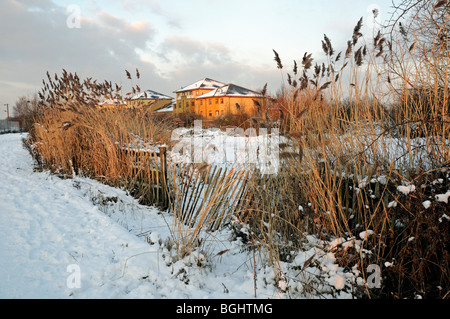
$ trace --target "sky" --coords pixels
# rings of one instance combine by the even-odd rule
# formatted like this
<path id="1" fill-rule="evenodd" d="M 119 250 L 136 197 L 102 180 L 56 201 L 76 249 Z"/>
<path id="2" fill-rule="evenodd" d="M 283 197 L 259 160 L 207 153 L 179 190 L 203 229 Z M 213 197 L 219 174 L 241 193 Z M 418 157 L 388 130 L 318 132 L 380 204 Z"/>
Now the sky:
<path id="1" fill-rule="evenodd" d="M 47 71 L 52 75 L 62 73 L 62 69 L 78 74 L 81 79 L 91 77 L 100 81 L 106 80 L 122 85 L 127 92 L 132 85 L 138 84 L 141 89 L 149 89 L 174 97 L 174 91 L 206 77 L 226 83 L 232 83 L 258 91 L 267 83 L 269 92 L 275 93 L 282 85 L 282 73 L 290 70 L 294 60 L 299 61 L 305 52 L 312 53 L 316 62 L 323 58 L 321 42 L 325 33 L 337 50 L 344 49 L 357 21 L 363 16 L 365 34 L 371 34 L 378 23 L 388 19 L 392 10 L 392 0 L 165 0 L 89 0 L 85 1 L 65 0 L 0 0 L 0 118 L 6 118 L 6 103 L 12 116 L 12 109 L 19 96 L 31 96 L 40 90 Z M 272 50 L 276 50 L 281 58 L 286 70 L 277 69 Z M 141 79 L 127 80 L 125 69 L 134 75 L 137 67 Z M 375 8 L 380 11 L 375 22 L 371 11 Z"/>

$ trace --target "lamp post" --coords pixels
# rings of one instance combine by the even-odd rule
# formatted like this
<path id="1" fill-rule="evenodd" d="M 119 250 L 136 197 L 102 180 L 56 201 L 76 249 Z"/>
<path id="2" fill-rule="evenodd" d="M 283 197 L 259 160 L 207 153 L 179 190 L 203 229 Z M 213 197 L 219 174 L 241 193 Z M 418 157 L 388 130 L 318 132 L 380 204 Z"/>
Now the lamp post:
<path id="1" fill-rule="evenodd" d="M 3 104 L 6 105 L 7 109 L 7 129 L 8 131 L 10 127 L 9 126 L 9 104 Z"/>
<path id="2" fill-rule="evenodd" d="M 7 106 L 7 121 L 9 121 L 9 104 L 3 104 Z"/>

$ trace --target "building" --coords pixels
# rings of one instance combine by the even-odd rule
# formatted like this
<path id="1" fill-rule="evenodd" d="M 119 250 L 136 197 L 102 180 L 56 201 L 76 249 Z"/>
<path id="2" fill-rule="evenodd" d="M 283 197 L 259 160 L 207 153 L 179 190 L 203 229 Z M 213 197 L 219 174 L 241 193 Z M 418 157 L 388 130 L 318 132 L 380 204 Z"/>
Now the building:
<path id="1" fill-rule="evenodd" d="M 151 111 L 155 111 L 159 109 L 163 108 L 169 105 L 173 102 L 174 98 L 151 90 L 147 90 L 137 94 L 131 98 L 127 100 L 127 108 L 137 109 L 140 108 L 145 108 Z"/>
<path id="2" fill-rule="evenodd" d="M 195 113 L 201 115 L 208 120 L 223 115 L 233 115 L 245 113 L 249 115 L 253 115 L 261 108 L 265 106 L 265 98 L 259 93 L 234 84 L 227 84 L 210 91 L 195 98 Z"/>
<path id="3" fill-rule="evenodd" d="M 8 118 L 10 119 L 1 119 L 0 122 L 0 133 L 8 132 L 20 132 L 23 127 L 20 121 L 12 118 Z"/>
<path id="4" fill-rule="evenodd" d="M 126 108 L 126 102 L 116 99 L 105 99 L 103 102 L 98 105 L 98 107 L 103 108 Z"/>
<path id="5" fill-rule="evenodd" d="M 167 104 L 167 105 L 157 109 L 153 112 L 157 113 L 171 113 L 173 112 L 174 104 L 175 106 L 175 101 L 171 102 L 173 103 Z"/>
<path id="6" fill-rule="evenodd" d="M 192 113 L 196 112 L 196 98 L 206 93 L 216 89 L 225 85 L 224 83 L 214 80 L 207 78 L 205 78 L 183 88 L 179 90 L 173 92 L 176 93 L 176 103 L 173 110 L 174 113 L 186 113 L 190 112 Z"/>

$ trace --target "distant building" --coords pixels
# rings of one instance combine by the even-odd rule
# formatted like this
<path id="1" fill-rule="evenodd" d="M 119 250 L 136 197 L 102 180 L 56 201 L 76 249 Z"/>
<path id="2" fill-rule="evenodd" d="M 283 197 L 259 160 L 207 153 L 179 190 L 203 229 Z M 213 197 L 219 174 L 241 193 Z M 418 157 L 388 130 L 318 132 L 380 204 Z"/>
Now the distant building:
<path id="1" fill-rule="evenodd" d="M 107 99 L 100 103 L 99 106 L 101 108 L 126 108 L 126 102 L 116 99 Z"/>
<path id="2" fill-rule="evenodd" d="M 157 113 L 169 113 L 173 112 L 173 109 L 176 102 L 173 102 L 169 104 L 160 108 L 155 110 L 154 112 Z"/>
<path id="3" fill-rule="evenodd" d="M 174 99 L 168 96 L 151 90 L 147 90 L 137 94 L 131 98 L 127 100 L 126 105 L 127 108 L 139 109 L 142 108 L 147 109 L 151 111 L 155 111 L 162 108 L 166 107 L 172 103 Z"/>
<path id="4" fill-rule="evenodd" d="M 3 119 L 1 120 L 0 121 L 0 133 L 3 132 L 20 132 L 21 130 L 21 126 L 19 121 Z"/>
<path id="5" fill-rule="evenodd" d="M 192 84 L 175 91 L 176 95 L 176 103 L 173 110 L 174 113 L 184 113 L 189 112 L 193 113 L 196 112 L 196 108 L 195 103 L 197 97 L 223 86 L 226 84 L 209 78 L 205 78 Z"/>
<path id="6" fill-rule="evenodd" d="M 195 113 L 199 114 L 208 119 L 211 119 L 218 116 L 234 114 L 232 115 L 245 113 L 249 115 L 253 115 L 257 112 L 258 106 L 262 107 L 265 105 L 263 96 L 259 93 L 234 84 L 227 84 L 211 91 L 200 96 L 196 97 L 195 109 Z"/>

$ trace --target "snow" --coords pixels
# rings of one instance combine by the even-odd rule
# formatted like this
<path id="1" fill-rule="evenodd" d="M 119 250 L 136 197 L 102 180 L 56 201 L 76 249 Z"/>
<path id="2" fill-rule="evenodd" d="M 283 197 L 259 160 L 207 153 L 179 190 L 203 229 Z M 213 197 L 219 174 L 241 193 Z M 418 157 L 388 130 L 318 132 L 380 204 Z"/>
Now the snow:
<path id="1" fill-rule="evenodd" d="M 448 199 L 450 196 L 450 190 L 445 193 L 446 194 L 441 194 L 435 195 L 436 201 L 440 202 L 444 202 L 444 203 L 448 204 Z"/>
<path id="2" fill-rule="evenodd" d="M 422 204 L 426 210 L 427 209 L 431 206 L 431 201 L 427 200 L 423 202 Z"/>
<path id="3" fill-rule="evenodd" d="M 198 89 L 215 89 L 223 86 L 226 84 L 212 79 L 206 78 L 203 79 L 198 81 L 194 83 L 184 87 L 179 90 L 175 91 L 175 93 L 183 92 Z"/>
<path id="4" fill-rule="evenodd" d="M 114 99 L 106 99 L 101 103 L 99 104 L 102 105 L 124 105 L 127 103 L 123 101 L 122 100 Z"/>
<path id="5" fill-rule="evenodd" d="M 341 275 L 336 274 L 329 279 L 329 283 L 333 285 L 337 290 L 342 290 L 345 286 L 345 280 L 343 276 Z"/>
<path id="6" fill-rule="evenodd" d="M 444 218 L 449 221 L 450 221 L 450 217 L 446 214 L 444 214 L 437 220 L 442 223 L 444 219 Z"/>
<path id="7" fill-rule="evenodd" d="M 168 96 L 161 93 L 156 92 L 152 90 L 146 90 L 144 91 L 139 93 L 135 95 L 131 98 L 131 100 L 140 99 L 154 99 L 173 100 L 173 97 Z"/>
<path id="8" fill-rule="evenodd" d="M 362 241 L 355 238 L 338 238 L 327 242 L 306 234 L 304 251 L 291 251 L 293 259 L 290 263 L 279 261 L 276 266 L 270 268 L 259 253 L 253 255 L 241 238 L 237 237 L 230 226 L 215 232 L 202 234 L 202 244 L 181 259 L 177 246 L 187 236 L 189 229 L 175 222 L 173 216 L 154 207 L 143 206 L 121 189 L 110 187 L 94 180 L 78 176 L 63 179 L 46 171 L 35 171 L 33 161 L 21 141 L 27 134 L 0 135 L 0 173 L 3 178 L 0 185 L 0 298 L 56 298 L 60 299 L 85 298 L 218 299 L 254 299 L 256 283 L 256 298 L 351 298 L 352 285 L 365 285 L 361 271 L 355 266 L 350 271 L 340 266 L 334 253 L 337 249 L 353 247 L 359 253 L 362 248 Z M 374 232 L 370 230 L 359 234 L 360 238 L 365 239 Z M 250 231 L 242 225 L 242 232 Z"/>
<path id="9" fill-rule="evenodd" d="M 397 207 L 397 201 L 392 201 L 388 203 L 388 208 Z"/>
<path id="10" fill-rule="evenodd" d="M 406 186 L 399 186 L 398 185 L 397 190 L 405 195 L 407 195 L 412 192 L 414 192 L 416 188 L 415 187 L 414 185 L 408 185 Z"/>
<path id="11" fill-rule="evenodd" d="M 239 241 L 229 241 L 230 234 L 229 229 L 205 239 L 205 246 L 182 259 L 177 258 L 176 249 L 168 249 L 171 234 L 174 230 L 172 217 L 154 208 L 140 205 L 123 191 L 86 178 L 62 179 L 47 172 L 33 172 L 33 161 L 21 144 L 24 134 L 0 135 L 0 172 L 2 179 L 0 186 L 0 298 L 254 298 L 254 272 L 251 260 L 242 249 Z M 266 282 L 266 269 L 255 269 L 257 276 L 257 298 L 278 298 L 278 288 Z M 220 251 L 229 250 L 219 257 L 213 257 Z"/>
<path id="12" fill-rule="evenodd" d="M 160 108 L 155 111 L 156 112 L 173 112 L 173 109 L 175 102 L 172 102 L 172 103 L 166 106 Z"/>
<path id="13" fill-rule="evenodd" d="M 247 169 L 256 167 L 266 174 L 276 174 L 280 165 L 278 144 L 285 142 L 289 142 L 286 138 L 278 135 L 278 132 L 263 132 L 262 128 L 257 136 L 256 131 L 235 129 L 229 128 L 225 131 L 218 129 L 202 129 L 201 124 L 192 128 L 178 128 L 173 131 L 171 138 L 176 144 L 169 153 L 172 162 L 177 163 L 206 163 L 215 165 L 224 168 Z"/>
<path id="14" fill-rule="evenodd" d="M 202 95 L 197 97 L 197 99 L 207 98 L 214 97 L 222 97 L 226 96 L 243 97 L 261 97 L 261 94 L 258 93 L 248 89 L 232 84 L 229 84 L 222 86 L 213 90 Z"/>
<path id="15" fill-rule="evenodd" d="M 359 237 L 363 240 L 367 239 L 369 236 L 374 234 L 373 230 L 369 230 L 361 232 L 360 231 Z"/>

